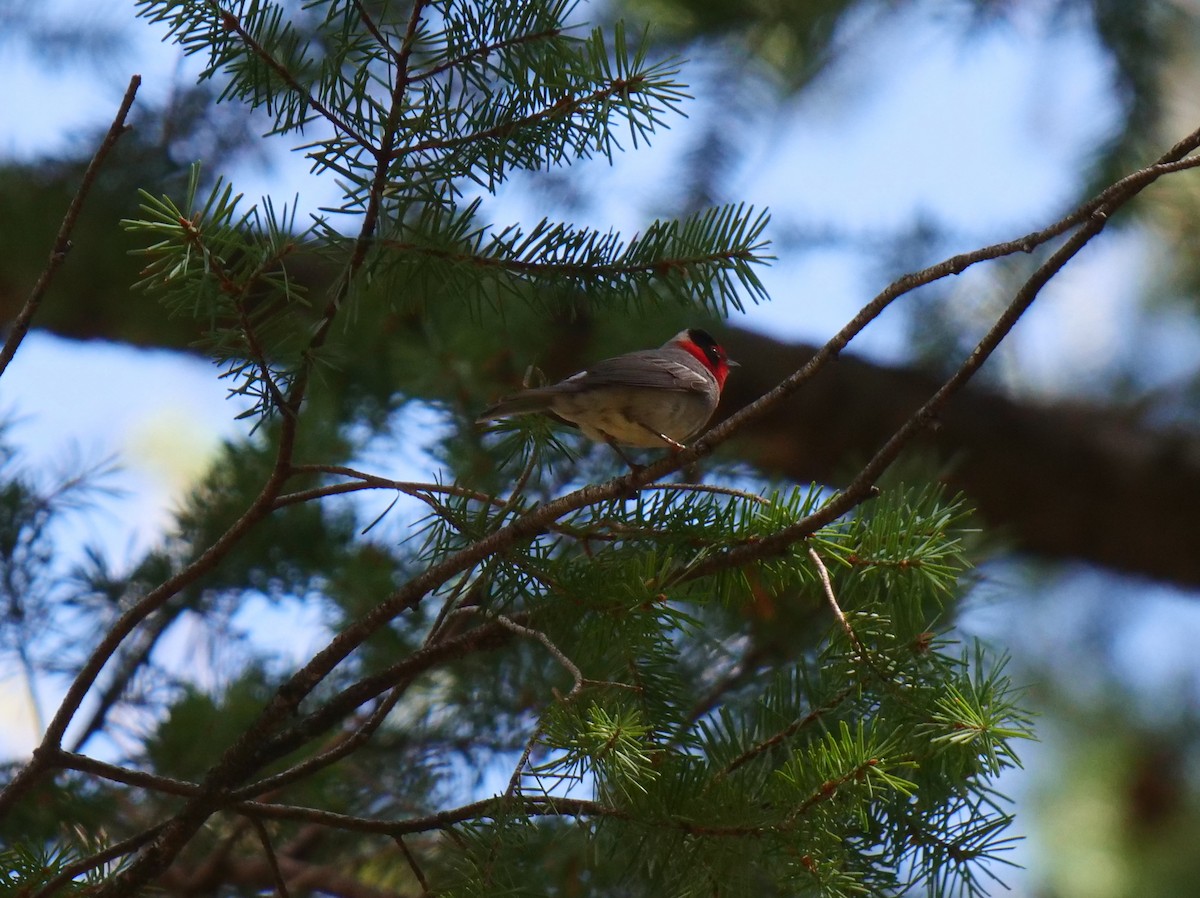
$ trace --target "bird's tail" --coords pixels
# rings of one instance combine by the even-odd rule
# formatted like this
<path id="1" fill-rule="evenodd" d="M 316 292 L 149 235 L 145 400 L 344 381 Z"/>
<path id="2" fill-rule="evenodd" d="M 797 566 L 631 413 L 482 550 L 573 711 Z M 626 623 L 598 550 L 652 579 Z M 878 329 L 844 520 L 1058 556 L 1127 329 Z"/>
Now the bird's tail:
<path id="1" fill-rule="evenodd" d="M 549 409 L 552 396 L 546 391 L 535 389 L 525 391 L 500 401 L 484 410 L 476 419 L 476 424 L 481 424 L 491 420 L 500 419 L 535 413 L 544 412 Z"/>

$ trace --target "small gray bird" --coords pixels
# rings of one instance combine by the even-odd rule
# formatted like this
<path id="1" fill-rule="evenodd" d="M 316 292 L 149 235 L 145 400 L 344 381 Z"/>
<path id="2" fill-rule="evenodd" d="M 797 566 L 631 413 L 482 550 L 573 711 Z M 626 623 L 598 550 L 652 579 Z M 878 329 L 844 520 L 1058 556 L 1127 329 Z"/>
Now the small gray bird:
<path id="1" fill-rule="evenodd" d="M 488 407 L 478 418 L 476 423 L 534 413 L 548 414 L 575 425 L 590 439 L 633 447 L 683 449 L 685 441 L 700 432 L 715 411 L 730 367 L 738 367 L 709 333 L 695 328 L 680 332 L 660 348 L 633 352 L 600 362 L 556 384 L 525 390 Z"/>

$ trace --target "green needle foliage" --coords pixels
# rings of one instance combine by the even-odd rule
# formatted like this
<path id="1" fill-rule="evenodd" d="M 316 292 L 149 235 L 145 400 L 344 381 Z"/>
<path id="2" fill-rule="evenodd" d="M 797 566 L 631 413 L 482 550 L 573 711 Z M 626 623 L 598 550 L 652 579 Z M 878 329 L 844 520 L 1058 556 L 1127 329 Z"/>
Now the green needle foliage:
<path id="1" fill-rule="evenodd" d="M 153 884 L 223 894 L 575 895 L 748 896 L 985 892 L 1009 845 L 1009 816 L 993 785 L 1030 729 L 999 664 L 954 644 L 947 631 L 969 564 L 965 508 L 935 487 L 894 485 L 854 512 L 769 551 L 767 539 L 824 507 L 825 490 L 779 484 L 711 462 L 709 483 L 595 487 L 618 471 L 613 458 L 543 420 L 519 420 L 483 437 L 471 419 L 546 348 L 587 331 L 594 349 L 653 345 L 642 333 L 685 313 L 693 321 L 766 298 L 755 271 L 767 260 L 766 214 L 738 204 L 648 225 L 634 236 L 544 218 L 533 225 L 485 221 L 492 193 L 546 170 L 644 145 L 687 100 L 676 63 L 654 60 L 621 29 L 585 31 L 568 2 L 448 0 L 414 4 L 321 0 L 298 7 L 247 0 L 144 0 L 140 14 L 205 63 L 223 98 L 265 115 L 268 135 L 303 140 L 315 177 L 338 180 L 342 202 L 300 223 L 295 202 L 248 204 L 223 177 L 209 184 L 197 165 L 181 198 L 144 190 L 141 215 L 124 226 L 142 241 L 140 290 L 196 324 L 196 345 L 217 361 L 253 431 L 225 450 L 163 544 L 124 577 L 92 558 L 61 607 L 111 639 L 95 650 L 105 676 L 70 659 L 90 704 L 64 707 L 72 728 L 51 733 L 37 761 L 11 781 L 3 827 L 17 894 L 95 886 L 88 894 L 127 895 Z M 318 609 L 322 650 L 300 661 L 269 657 L 238 629 L 237 609 L 256 600 Z M 162 639 L 187 623 L 224 649 L 215 688 L 172 665 Z M 440 470 L 428 483 L 402 483 L 363 469 L 382 448 L 423 448 Z M 121 729 L 119 753 L 96 738 Z"/>

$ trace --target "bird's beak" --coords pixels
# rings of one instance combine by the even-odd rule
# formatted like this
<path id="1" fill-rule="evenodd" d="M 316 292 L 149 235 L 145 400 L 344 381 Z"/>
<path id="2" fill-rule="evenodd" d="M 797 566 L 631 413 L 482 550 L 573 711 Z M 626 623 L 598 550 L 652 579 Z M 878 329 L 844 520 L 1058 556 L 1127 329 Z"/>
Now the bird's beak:
<path id="1" fill-rule="evenodd" d="M 726 364 L 728 368 L 738 368 L 742 367 L 740 363 L 734 360 L 730 359 L 726 359 Z"/>

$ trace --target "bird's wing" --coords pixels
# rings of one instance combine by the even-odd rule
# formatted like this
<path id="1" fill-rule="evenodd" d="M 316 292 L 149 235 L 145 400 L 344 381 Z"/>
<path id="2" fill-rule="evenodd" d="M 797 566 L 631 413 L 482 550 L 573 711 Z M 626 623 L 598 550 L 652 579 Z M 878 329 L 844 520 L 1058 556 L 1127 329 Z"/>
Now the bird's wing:
<path id="1" fill-rule="evenodd" d="M 707 372 L 691 366 L 683 359 L 677 360 L 665 355 L 661 349 L 631 353 L 602 361 L 562 382 L 561 386 L 584 390 L 613 386 L 631 386 L 687 392 L 707 393 L 713 389 L 713 376 Z"/>

